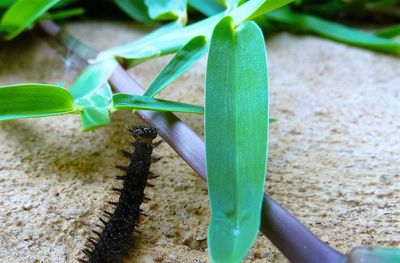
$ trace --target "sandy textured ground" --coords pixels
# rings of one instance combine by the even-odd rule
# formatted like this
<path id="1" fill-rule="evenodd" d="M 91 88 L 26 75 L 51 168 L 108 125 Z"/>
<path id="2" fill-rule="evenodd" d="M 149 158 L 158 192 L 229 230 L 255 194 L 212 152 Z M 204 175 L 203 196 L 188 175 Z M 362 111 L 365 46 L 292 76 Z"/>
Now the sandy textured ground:
<path id="1" fill-rule="evenodd" d="M 399 59 L 345 46 L 313 37 L 279 34 L 269 39 L 271 115 L 279 120 L 271 126 L 270 139 L 269 172 L 267 186 L 269 193 L 291 211 L 325 241 L 344 252 L 357 245 L 400 247 L 400 90 Z M 112 125 L 89 133 L 82 133 L 78 116 L 68 116 L 0 122 L 0 262 L 74 262 L 85 242 L 107 200 L 115 198 L 109 189 L 116 183 L 112 178 L 117 172 L 112 166 L 125 162 L 117 150 L 128 146 L 127 126 L 136 124 L 141 121 L 129 112 L 120 112 L 112 115 Z M 154 181 L 155 187 L 146 191 L 152 200 L 144 206 L 150 217 L 145 218 L 140 229 L 142 234 L 132 255 L 131 262 L 207 262 L 206 235 L 209 214 L 206 185 L 164 142 L 155 154 L 165 157 L 152 168 L 160 177 Z M 44 41 L 36 35 L 29 34 L 10 43 L 0 44 L 0 84 L 27 82 L 57 83 L 61 80 L 69 84 L 77 73 L 69 57 L 65 58 L 56 45 Z M 146 30 L 136 26 L 116 23 L 110 24 L 96 22 L 69 24 L 68 29 L 81 39 L 100 49 L 119 44 L 144 34 Z M 160 96 L 192 103 L 202 104 L 205 60 L 204 60 Z M 284 258 L 265 237 L 260 236 L 245 262 L 285 262 Z M 129 72 L 145 87 L 169 59 L 161 58 L 141 65 Z M 201 116 L 183 115 L 184 119 L 198 132 L 202 133 L 202 120 Z"/>

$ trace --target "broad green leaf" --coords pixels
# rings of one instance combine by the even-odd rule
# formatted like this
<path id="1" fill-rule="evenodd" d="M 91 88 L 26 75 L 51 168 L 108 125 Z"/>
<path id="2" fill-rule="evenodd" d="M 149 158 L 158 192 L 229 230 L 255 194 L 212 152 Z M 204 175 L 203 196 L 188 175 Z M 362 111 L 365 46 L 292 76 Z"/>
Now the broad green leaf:
<path id="1" fill-rule="evenodd" d="M 210 16 L 215 15 L 225 10 L 225 7 L 221 4 L 215 0 L 188 0 L 189 5 L 191 6 L 205 15 Z"/>
<path id="2" fill-rule="evenodd" d="M 45 14 L 40 17 L 40 20 L 60 20 L 69 18 L 73 16 L 77 16 L 81 15 L 85 13 L 85 9 L 81 8 L 70 8 L 72 9 L 67 9 L 59 11 L 48 13 Z"/>
<path id="3" fill-rule="evenodd" d="M 235 29 L 232 17 L 225 17 L 216 27 L 213 33 L 210 46 L 206 76 L 205 105 L 205 138 L 208 185 L 211 208 L 211 217 L 208 235 L 209 252 L 213 262 L 240 262 L 246 255 L 256 237 L 260 224 L 260 217 L 266 173 L 268 130 L 268 82 L 265 45 L 262 32 L 254 22 L 246 22 Z"/>
<path id="4" fill-rule="evenodd" d="M 374 50 L 398 55 L 400 52 L 400 43 L 395 41 L 383 38 L 335 23 L 324 20 L 315 16 L 296 13 L 288 8 L 282 8 L 264 15 L 268 20 L 282 23 L 293 30 L 297 30 L 301 32 L 311 32 L 333 40 L 356 46 L 357 46 Z"/>
<path id="5" fill-rule="evenodd" d="M 147 41 L 142 41 L 138 44 L 134 42 L 130 43 L 101 52 L 97 56 L 96 61 L 113 57 L 121 57 L 130 60 L 143 60 L 176 52 L 194 37 L 201 35 L 209 38 L 215 26 L 226 14 L 221 13 L 200 21 L 183 28 L 161 34 Z M 254 13 L 260 14 L 265 11 L 265 12 L 270 11 L 292 1 L 293 0 L 251 0 L 232 10 L 228 15 L 233 16 L 236 26 L 250 17 L 255 17 Z"/>
<path id="6" fill-rule="evenodd" d="M 49 9 L 61 0 L 34 0 L 36 1 L 28 0 L 19 0 L 9 8 L 6 12 L 2 18 L 0 25 L 0 31 L 5 34 L 5 39 L 10 40 L 16 36 L 26 28 L 30 26 L 33 22 Z"/>
<path id="7" fill-rule="evenodd" d="M 169 111 L 167 112 L 182 112 L 191 113 L 202 114 L 204 110 L 201 106 L 194 105 L 171 101 L 156 99 L 145 96 L 140 96 L 125 94 L 120 93 L 113 95 L 113 108 L 119 110 L 123 109 L 142 110 Z"/>
<path id="8" fill-rule="evenodd" d="M 146 3 L 149 13 L 150 17 L 155 20 L 174 20 L 181 19 L 185 24 L 187 15 L 186 12 L 186 0 L 145 0 L 145 5 Z"/>
<path id="9" fill-rule="evenodd" d="M 149 17 L 147 8 L 145 4 L 145 0 L 114 0 L 115 4 L 117 4 L 121 10 L 122 10 L 132 18 L 140 22 L 147 23 L 151 23 L 152 19 Z"/>
<path id="10" fill-rule="evenodd" d="M 81 118 L 84 131 L 85 130 L 90 130 L 94 128 L 108 124 L 110 122 L 109 117 L 109 110 L 111 106 L 111 102 L 112 92 L 110 87 L 107 82 L 107 81 L 116 68 L 117 64 L 116 60 L 106 60 L 95 64 L 89 65 L 74 83 L 69 90 L 73 96 L 75 104 L 82 107 Z"/>
<path id="11" fill-rule="evenodd" d="M 185 72 L 206 54 L 208 50 L 207 39 L 203 36 L 199 36 L 194 38 L 190 41 L 183 47 L 179 50 L 175 56 L 167 65 L 157 76 L 151 84 L 144 94 L 144 96 L 154 97 L 156 95 Z"/>
<path id="12" fill-rule="evenodd" d="M 28 118 L 50 116 L 76 112 L 78 110 L 74 106 L 72 96 L 66 89 L 56 86 L 40 84 L 18 84 L 20 85 L 0 86 L 0 120 L 5 120 L 23 118 Z"/>
<path id="13" fill-rule="evenodd" d="M 106 125 L 110 123 L 109 112 L 111 105 L 111 100 L 112 94 L 110 85 L 106 82 L 100 87 L 96 90 L 96 94 L 91 96 L 92 101 L 88 101 L 84 108 L 81 112 L 81 118 L 83 129 L 84 131 L 88 131 Z"/>

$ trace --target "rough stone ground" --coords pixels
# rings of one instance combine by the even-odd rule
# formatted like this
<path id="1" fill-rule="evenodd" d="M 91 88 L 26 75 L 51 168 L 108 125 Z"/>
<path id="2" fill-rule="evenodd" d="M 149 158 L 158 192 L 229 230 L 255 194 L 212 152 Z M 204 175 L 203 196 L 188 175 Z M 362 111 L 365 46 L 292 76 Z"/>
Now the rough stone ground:
<path id="1" fill-rule="evenodd" d="M 400 247 L 400 123 L 400 59 L 342 45 L 310 36 L 296 36 L 283 33 L 268 38 L 271 99 L 271 115 L 279 120 L 271 126 L 270 138 L 269 173 L 266 187 L 270 194 L 292 212 L 326 242 L 344 252 L 357 245 Z M 1 122 L 0 127 L 0 262 L 74 262 L 85 242 L 107 200 L 113 199 L 110 189 L 115 183 L 112 178 L 117 172 L 113 166 L 124 161 L 118 150 L 128 146 L 129 140 L 125 128 L 141 121 L 130 112 L 118 112 L 112 116 L 112 125 L 89 133 L 82 133 L 78 116 L 68 116 Z M 143 232 L 131 257 L 131 262 L 207 262 L 206 233 L 209 214 L 206 186 L 167 144 L 163 143 L 155 154 L 165 157 L 152 168 L 160 177 L 154 181 L 155 187 L 146 191 L 152 200 L 144 206 L 150 217 L 144 219 L 139 231 Z M 13 42 L 0 44 L 0 85 L 27 82 L 56 83 L 63 80 L 69 85 L 77 73 L 71 62 L 71 57 L 64 58 L 58 47 L 29 32 Z M 123 43 L 146 33 L 146 29 L 130 24 L 95 22 L 70 23 L 67 28 L 82 40 L 100 49 Z M 202 104 L 205 60 L 172 85 L 160 97 Z M 245 262 L 287 262 L 284 258 L 261 234 Z M 145 87 L 169 59 L 162 58 L 141 64 L 130 72 Z M 202 116 L 181 115 L 197 132 L 202 133 Z"/>

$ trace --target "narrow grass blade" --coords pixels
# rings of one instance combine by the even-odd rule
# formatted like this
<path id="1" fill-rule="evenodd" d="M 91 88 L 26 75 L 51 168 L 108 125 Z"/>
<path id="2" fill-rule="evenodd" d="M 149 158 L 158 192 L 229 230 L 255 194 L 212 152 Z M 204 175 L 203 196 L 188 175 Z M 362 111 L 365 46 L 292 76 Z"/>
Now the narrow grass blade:
<path id="1" fill-rule="evenodd" d="M 400 25 L 395 25 L 387 28 L 385 28 L 376 32 L 375 31 L 375 36 L 376 35 L 383 38 L 392 38 L 396 37 L 400 35 Z"/>
<path id="2" fill-rule="evenodd" d="M 129 53 L 136 50 L 136 55 L 132 55 L 138 59 L 144 58 L 142 52 L 138 51 L 148 44 L 154 42 L 160 37 L 169 33 L 177 29 L 182 27 L 181 24 L 175 21 L 160 27 L 156 29 L 150 33 L 139 39 L 135 41 L 116 47 L 100 52 L 96 58 L 90 62 L 97 62 L 105 59 L 109 59 L 115 56 L 120 57 L 119 53 L 120 54 Z M 142 58 L 141 55 L 139 55 L 142 54 Z"/>
<path id="3" fill-rule="evenodd" d="M 57 86 L 38 84 L 19 84 L 21 85 L 1 86 L 0 89 L 0 121 L 5 120 L 21 118 L 28 118 L 50 116 L 76 112 L 77 110 L 74 106 L 72 96 L 66 89 Z"/>
<path id="4" fill-rule="evenodd" d="M 144 23 L 150 23 L 153 21 L 152 20 L 148 14 L 148 12 L 147 8 L 145 4 L 145 0 L 114 0 L 115 4 L 128 15 L 133 19 Z"/>
<path id="5" fill-rule="evenodd" d="M 209 38 L 215 26 L 225 15 L 229 15 L 233 17 L 235 21 L 235 26 L 250 18 L 260 14 L 270 11 L 292 1 L 293 0 L 251 0 L 234 9 L 228 14 L 220 13 L 196 23 L 190 25 L 186 27 L 161 34 L 147 41 L 140 42 L 140 45 L 134 42 L 110 49 L 99 53 L 96 60 L 106 59 L 112 57 L 119 57 L 131 60 L 137 60 L 142 61 L 151 58 L 177 52 L 181 48 L 194 37 L 201 35 Z"/>
<path id="6" fill-rule="evenodd" d="M 121 93 L 113 95 L 113 108 L 119 110 L 123 109 L 142 110 L 169 111 L 167 112 L 181 112 L 201 114 L 204 112 L 204 108 L 200 106 L 171 101 L 156 99 L 144 96 L 139 96 Z"/>
<path id="7" fill-rule="evenodd" d="M 5 39 L 9 40 L 13 38 L 23 31 L 24 29 L 28 27 L 38 18 L 49 9 L 61 0 L 34 0 L 36 1 L 28 0 L 19 0 L 9 8 L 3 16 L 0 25 L 0 31 L 5 34 Z"/>
<path id="8" fill-rule="evenodd" d="M 144 96 L 154 97 L 156 95 L 185 72 L 206 54 L 208 50 L 207 39 L 203 36 L 199 36 L 194 38 L 178 51 L 174 58 L 170 61 L 164 69 L 159 73 L 155 79 L 150 85 L 144 94 Z"/>
<path id="9" fill-rule="evenodd" d="M 276 9 L 288 4 L 289 3 L 295 0 L 253 0 L 247 2 L 243 4 L 239 7 L 232 10 L 229 14 L 234 20 L 234 25 L 238 25 L 244 21 L 252 19 L 262 15 Z"/>
<path id="10" fill-rule="evenodd" d="M 245 257 L 257 234 L 260 224 L 260 215 L 265 183 L 268 133 L 268 83 L 265 45 L 262 32 L 254 22 L 246 22 L 235 29 L 232 18 L 226 16 L 216 27 L 213 33 L 211 41 L 206 76 L 205 111 L 205 133 L 206 155 L 209 194 L 211 206 L 211 216 L 208 241 L 210 254 L 213 262 L 238 262 Z"/>
<path id="11" fill-rule="evenodd" d="M 111 102 L 112 92 L 110 87 L 107 82 L 108 79 L 114 71 L 117 65 L 116 60 L 106 60 L 95 64 L 89 65 L 71 87 L 70 91 L 73 96 L 75 104 L 82 107 L 81 118 L 84 131 L 93 129 L 97 127 L 105 125 L 109 123 L 109 110 L 111 106 Z"/>
<path id="12" fill-rule="evenodd" d="M 146 3 L 149 13 L 150 17 L 155 20 L 174 20 L 181 19 L 186 20 L 187 15 L 186 12 L 186 0 L 145 0 L 145 5 Z"/>
<path id="13" fill-rule="evenodd" d="M 40 20 L 60 20 L 69 18 L 74 16 L 78 16 L 83 14 L 85 13 L 85 9 L 81 8 L 73 8 L 69 9 L 53 12 L 45 14 L 40 17 Z"/>
<path id="14" fill-rule="evenodd" d="M 268 20 L 282 23 L 288 28 L 296 31 L 305 32 L 311 32 L 317 34 L 326 38 L 352 45 L 392 54 L 398 55 L 400 52 L 400 43 L 392 40 L 383 38 L 372 34 L 367 33 L 332 22 L 324 20 L 315 16 L 302 14 L 292 11 L 288 8 L 282 8 L 264 15 Z"/>

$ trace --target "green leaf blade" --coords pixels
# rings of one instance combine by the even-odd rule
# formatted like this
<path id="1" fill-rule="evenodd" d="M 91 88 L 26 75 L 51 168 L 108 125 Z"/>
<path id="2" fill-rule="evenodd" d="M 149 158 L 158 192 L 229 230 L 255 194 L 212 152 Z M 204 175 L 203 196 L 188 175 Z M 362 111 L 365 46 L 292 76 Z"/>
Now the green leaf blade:
<path id="1" fill-rule="evenodd" d="M 23 118 L 28 118 L 49 116 L 58 115 L 76 112 L 77 110 L 74 106 L 72 96 L 66 89 L 56 86 L 40 84 L 22 84 L 18 85 L 4 86 L 0 87 L 0 121 L 5 120 Z"/>
<path id="2" fill-rule="evenodd" d="M 144 23 L 150 23 L 153 21 L 152 20 L 148 14 L 148 11 L 144 0 L 114 0 L 114 3 L 123 11 L 129 16 L 133 19 Z"/>
<path id="3" fill-rule="evenodd" d="M 182 19 L 186 20 L 186 0 L 145 0 L 145 4 L 146 4 L 149 11 L 149 14 L 152 19 L 157 20 L 173 20 Z"/>
<path id="4" fill-rule="evenodd" d="M 129 109 L 134 110 L 153 110 L 158 111 L 177 112 L 181 112 L 199 114 L 204 114 L 204 108 L 200 106 L 183 103 L 171 101 L 156 99 L 145 96 L 139 96 L 121 93 L 113 95 L 113 105 L 114 109 L 119 110 Z"/>
<path id="5" fill-rule="evenodd" d="M 0 26 L 0 31 L 5 34 L 5 39 L 9 40 L 13 38 L 23 31 L 26 27 L 30 26 L 33 22 L 49 9 L 61 0 L 34 0 L 36 1 L 28 0 L 19 0 L 8 9 L 4 15 L 1 21 Z"/>
<path id="6" fill-rule="evenodd" d="M 288 8 L 282 8 L 264 15 L 269 20 L 282 23 L 287 27 L 302 32 L 311 32 L 329 39 L 351 45 L 396 55 L 400 55 L 400 43 L 392 40 L 381 37 L 339 24 L 322 19 L 315 16 L 298 13 L 293 11 Z"/>
<path id="7" fill-rule="evenodd" d="M 232 18 L 226 17 L 216 27 L 212 37 L 207 68 L 206 79 L 205 112 L 205 133 L 207 169 L 209 192 L 211 207 L 211 218 L 209 228 L 209 250 L 213 262 L 240 262 L 249 250 L 257 234 L 260 223 L 260 214 L 265 182 L 268 132 L 268 84 L 265 45 L 261 30 L 252 22 L 246 22 L 235 30 Z"/>
<path id="8" fill-rule="evenodd" d="M 154 97 L 156 95 L 185 72 L 206 54 L 208 50 L 208 42 L 205 36 L 198 36 L 191 40 L 177 52 L 175 56 L 167 65 L 157 76 L 151 84 L 144 94 L 144 96 Z"/>
<path id="9" fill-rule="evenodd" d="M 109 117 L 109 110 L 111 106 L 112 94 L 111 88 L 107 82 L 117 65 L 116 60 L 110 59 L 112 60 L 106 60 L 93 64 L 89 65 L 74 83 L 69 90 L 73 96 L 75 104 L 82 107 L 81 117 L 83 128 L 86 131 L 108 124 L 110 122 Z"/>

